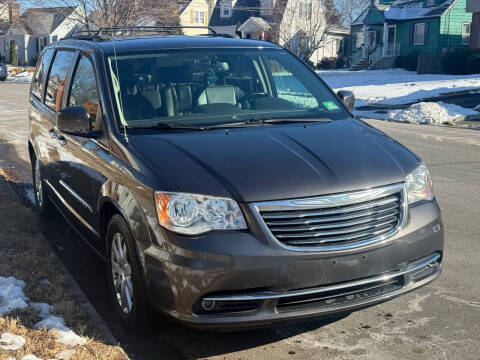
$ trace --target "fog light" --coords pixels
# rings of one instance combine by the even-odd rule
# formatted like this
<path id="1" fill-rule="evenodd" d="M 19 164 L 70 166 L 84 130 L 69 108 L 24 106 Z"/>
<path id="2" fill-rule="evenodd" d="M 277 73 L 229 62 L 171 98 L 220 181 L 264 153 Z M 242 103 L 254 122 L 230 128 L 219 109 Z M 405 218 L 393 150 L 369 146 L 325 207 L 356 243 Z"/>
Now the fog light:
<path id="1" fill-rule="evenodd" d="M 213 310 L 216 304 L 217 303 L 213 300 L 211 300 L 203 299 L 201 303 L 202 308 L 206 311 L 210 311 Z"/>

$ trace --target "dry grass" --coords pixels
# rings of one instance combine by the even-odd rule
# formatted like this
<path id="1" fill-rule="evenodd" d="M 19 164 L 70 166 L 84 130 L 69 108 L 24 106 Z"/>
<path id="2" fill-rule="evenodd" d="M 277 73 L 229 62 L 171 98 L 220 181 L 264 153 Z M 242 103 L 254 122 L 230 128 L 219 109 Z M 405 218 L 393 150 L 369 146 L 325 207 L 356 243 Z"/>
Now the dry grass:
<path id="1" fill-rule="evenodd" d="M 71 347 L 65 346 L 55 341 L 55 330 L 37 330 L 32 327 L 41 320 L 36 312 L 30 307 L 23 311 L 14 311 L 6 317 L 0 317 L 0 334 L 7 332 L 22 336 L 26 339 L 26 344 L 19 350 L 0 350 L 0 360 L 5 360 L 9 358 L 20 359 L 23 355 L 32 354 L 44 360 L 51 359 L 61 351 L 66 350 L 76 351 L 69 359 L 100 359 L 111 360 L 128 359 L 122 349 L 116 346 L 106 345 L 108 339 L 104 333 L 104 329 L 95 322 L 90 313 L 84 296 L 76 291 L 71 278 L 61 264 L 47 241 L 39 231 L 40 226 L 38 216 L 30 209 L 23 206 L 14 192 L 5 184 L 4 179 L 10 177 L 16 178 L 16 174 L 8 171 L 2 171 L 0 178 L 0 277 L 14 277 L 25 282 L 24 292 L 31 302 L 42 302 L 52 305 L 56 314 L 63 317 L 67 326 L 77 334 L 87 339 L 86 345 Z"/>
<path id="2" fill-rule="evenodd" d="M 88 359 L 123 360 L 128 358 L 119 348 L 106 345 L 98 341 L 89 339 L 86 345 L 72 347 L 68 347 L 56 342 L 55 330 L 35 330 L 25 326 L 19 318 L 6 317 L 8 318 L 0 318 L 0 333 L 6 332 L 21 336 L 26 339 L 25 345 L 18 350 L 0 350 L 0 360 L 6 360 L 10 358 L 21 359 L 23 356 L 31 354 L 43 359 L 84 360 Z"/>

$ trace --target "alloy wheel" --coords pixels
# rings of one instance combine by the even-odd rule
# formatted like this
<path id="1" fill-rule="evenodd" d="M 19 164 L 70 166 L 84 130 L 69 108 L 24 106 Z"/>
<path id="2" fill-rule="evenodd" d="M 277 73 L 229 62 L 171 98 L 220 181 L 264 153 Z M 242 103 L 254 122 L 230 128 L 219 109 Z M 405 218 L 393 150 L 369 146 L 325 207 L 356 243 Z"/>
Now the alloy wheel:
<path id="1" fill-rule="evenodd" d="M 131 265 L 129 261 L 128 251 L 123 234 L 118 232 L 113 235 L 111 250 L 111 261 L 114 290 L 120 307 L 125 314 L 129 314 L 132 310 L 134 297 L 133 296 L 133 288 L 131 274 L 132 274 Z"/>

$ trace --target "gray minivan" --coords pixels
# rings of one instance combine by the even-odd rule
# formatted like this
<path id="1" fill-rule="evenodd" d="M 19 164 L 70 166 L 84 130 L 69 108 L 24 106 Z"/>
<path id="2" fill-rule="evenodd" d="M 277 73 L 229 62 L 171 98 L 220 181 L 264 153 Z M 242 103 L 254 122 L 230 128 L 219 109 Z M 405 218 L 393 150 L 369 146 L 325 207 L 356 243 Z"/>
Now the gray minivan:
<path id="1" fill-rule="evenodd" d="M 212 328 L 255 326 L 282 320 L 316 317 L 359 309 L 382 302 L 427 284 L 440 275 L 443 252 L 443 228 L 428 169 L 421 159 L 390 137 L 352 116 L 353 95 L 347 92 L 333 93 L 317 74 L 289 52 L 271 43 L 214 36 L 171 36 L 103 37 L 101 33 L 74 36 L 47 47 L 40 56 L 31 86 L 29 112 L 30 130 L 29 145 L 37 207 L 45 215 L 55 206 L 105 261 L 112 303 L 123 324 L 130 325 L 145 321 L 152 307 L 189 325 Z"/>

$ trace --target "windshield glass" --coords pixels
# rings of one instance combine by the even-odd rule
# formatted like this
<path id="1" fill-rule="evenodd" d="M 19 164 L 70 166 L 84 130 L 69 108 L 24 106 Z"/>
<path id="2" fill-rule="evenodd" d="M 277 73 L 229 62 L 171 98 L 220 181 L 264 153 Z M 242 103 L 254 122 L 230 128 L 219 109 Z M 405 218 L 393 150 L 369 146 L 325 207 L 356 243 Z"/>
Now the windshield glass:
<path id="1" fill-rule="evenodd" d="M 306 119 L 325 118 L 333 120 L 348 117 L 348 113 L 332 93 L 304 64 L 284 50 L 255 48 L 251 49 L 240 49 L 191 49 L 144 53 L 119 54 L 107 58 L 111 80 L 121 124 L 130 127 L 158 126 L 164 123 L 169 125 L 202 126 L 230 124 L 269 119 Z"/>

